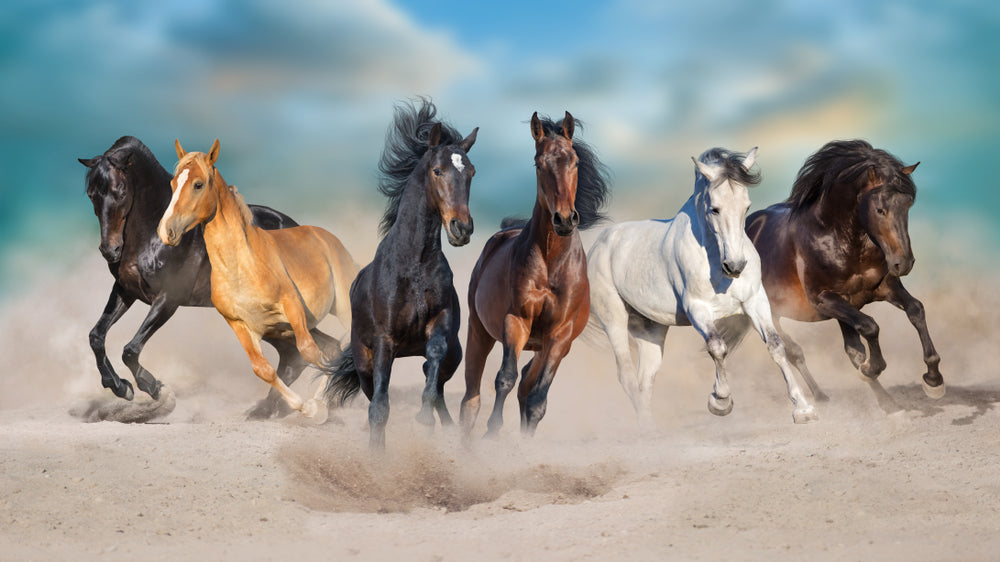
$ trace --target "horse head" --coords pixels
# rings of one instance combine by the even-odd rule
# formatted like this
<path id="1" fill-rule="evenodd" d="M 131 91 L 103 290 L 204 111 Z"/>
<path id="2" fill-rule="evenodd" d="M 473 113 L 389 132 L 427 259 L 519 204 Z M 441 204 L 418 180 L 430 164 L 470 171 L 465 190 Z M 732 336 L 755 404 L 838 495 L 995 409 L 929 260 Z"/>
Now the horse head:
<path id="1" fill-rule="evenodd" d="M 723 273 L 730 278 L 739 277 L 748 262 L 747 251 L 752 248 L 744 231 L 746 216 L 750 203 L 747 184 L 756 184 L 760 176 L 749 173 L 755 161 L 756 147 L 744 156 L 719 149 L 712 149 L 702 154 L 698 159 L 692 158 L 696 167 L 696 188 L 699 214 L 716 241 Z"/>
<path id="2" fill-rule="evenodd" d="M 208 153 L 196 152 L 187 153 L 182 147 L 178 140 L 174 142 L 179 161 L 171 182 L 172 198 L 157 228 L 158 236 L 164 244 L 174 246 L 180 242 L 181 236 L 199 224 L 209 221 L 215 215 L 218 205 L 218 198 L 211 189 L 216 181 L 221 181 L 221 176 L 217 179 L 218 173 L 214 166 L 219 154 L 220 143 L 217 138 Z"/>
<path id="3" fill-rule="evenodd" d="M 116 263 L 120 261 L 124 242 L 124 230 L 127 218 L 133 204 L 133 193 L 125 171 L 130 157 L 125 151 L 111 149 L 102 155 L 89 159 L 78 159 L 88 170 L 86 177 L 86 192 L 92 203 L 100 225 L 101 239 L 99 250 L 108 263 Z"/>
<path id="4" fill-rule="evenodd" d="M 468 205 L 471 181 L 476 169 L 466 155 L 476 141 L 478 126 L 467 137 L 455 144 L 442 144 L 442 123 L 436 123 L 431 129 L 428 141 L 427 193 L 431 203 L 438 211 L 450 244 L 457 247 L 469 243 L 474 227 Z"/>
<path id="5" fill-rule="evenodd" d="M 869 168 L 866 180 L 867 184 L 861 191 L 858 201 L 858 215 L 862 227 L 885 256 L 889 273 L 898 277 L 907 275 L 911 270 L 915 261 L 908 232 L 908 213 L 915 200 L 914 189 L 899 189 L 905 184 L 913 184 L 910 176 L 919 163 L 903 167 L 883 177 L 873 168 Z"/>
<path id="6" fill-rule="evenodd" d="M 577 187 L 579 158 L 573 146 L 572 140 L 576 121 L 567 110 L 560 130 L 557 134 L 548 134 L 535 111 L 531 119 L 531 133 L 536 145 L 535 163 L 539 203 L 551 214 L 554 231 L 561 236 L 567 236 L 573 233 L 581 221 L 575 205 Z"/>

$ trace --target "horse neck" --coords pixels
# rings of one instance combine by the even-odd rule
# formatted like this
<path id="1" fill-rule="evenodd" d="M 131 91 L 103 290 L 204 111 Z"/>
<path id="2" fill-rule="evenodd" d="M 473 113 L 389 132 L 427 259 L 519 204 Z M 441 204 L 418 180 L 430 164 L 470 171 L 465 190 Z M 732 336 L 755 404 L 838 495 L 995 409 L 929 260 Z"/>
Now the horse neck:
<path id="1" fill-rule="evenodd" d="M 441 219 L 439 211 L 432 207 L 427 197 L 426 183 L 421 172 L 415 172 L 408 181 L 399 204 L 395 222 L 385 237 L 392 238 L 392 246 L 409 254 L 424 257 L 430 252 L 443 254 L 441 239 Z"/>
<path id="2" fill-rule="evenodd" d="M 868 236 L 862 227 L 858 215 L 858 194 L 856 189 L 848 189 L 846 185 L 839 189 L 832 189 L 823 194 L 807 213 L 816 228 L 827 233 L 831 233 L 843 240 L 861 244 Z"/>
<path id="3" fill-rule="evenodd" d="M 154 236 L 156 226 L 168 206 L 172 195 L 170 185 L 172 175 L 156 161 L 146 162 L 144 158 L 137 158 L 135 164 L 129 166 L 127 173 L 128 182 L 132 192 L 132 205 L 129 215 L 130 222 L 133 227 L 148 233 L 148 225 L 152 225 Z"/>
<path id="4" fill-rule="evenodd" d="M 243 208 L 246 204 L 240 202 L 216 170 L 213 185 L 217 202 L 214 216 L 204 224 L 204 236 L 206 245 L 213 267 L 224 266 L 234 257 L 238 257 L 248 251 L 253 254 L 252 246 L 256 239 L 257 229 L 247 218 L 247 213 Z"/>

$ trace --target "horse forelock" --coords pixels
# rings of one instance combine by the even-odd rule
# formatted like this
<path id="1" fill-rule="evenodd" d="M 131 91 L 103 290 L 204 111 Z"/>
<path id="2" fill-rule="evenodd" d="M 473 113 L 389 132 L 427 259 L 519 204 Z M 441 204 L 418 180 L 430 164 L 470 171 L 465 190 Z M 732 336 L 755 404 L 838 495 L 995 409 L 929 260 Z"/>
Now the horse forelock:
<path id="1" fill-rule="evenodd" d="M 716 147 L 705 151 L 698 158 L 699 162 L 722 169 L 724 175 L 719 178 L 735 181 L 747 187 L 752 187 L 761 183 L 761 175 L 759 171 L 753 171 L 753 167 L 746 169 L 743 164 L 747 156 L 746 153 L 735 152 Z"/>
<path id="2" fill-rule="evenodd" d="M 610 201 L 611 174 L 608 168 L 601 162 L 593 148 L 574 135 L 572 146 L 578 158 L 577 189 L 575 206 L 580 218 L 577 229 L 585 230 L 608 220 L 608 215 L 604 209 Z M 546 116 L 539 115 L 539 120 L 546 137 L 563 137 L 563 120 L 555 121 Z M 576 134 L 583 130 L 584 124 L 579 119 L 574 119 Z"/>

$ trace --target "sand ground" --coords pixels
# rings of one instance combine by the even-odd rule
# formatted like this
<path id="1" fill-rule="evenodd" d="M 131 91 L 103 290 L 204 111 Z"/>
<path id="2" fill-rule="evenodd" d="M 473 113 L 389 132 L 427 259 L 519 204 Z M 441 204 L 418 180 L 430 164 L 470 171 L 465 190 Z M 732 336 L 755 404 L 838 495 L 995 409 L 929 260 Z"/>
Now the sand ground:
<path id="1" fill-rule="evenodd" d="M 367 560 L 622 559 L 735 560 L 990 560 L 1000 553 L 1000 410 L 1000 307 L 1000 298 L 991 283 L 970 278 L 934 279 L 918 268 L 907 282 L 913 293 L 924 301 L 948 386 L 948 396 L 935 402 L 925 397 L 919 383 L 923 369 L 918 341 L 903 314 L 884 304 L 867 308 L 880 323 L 888 368 L 880 380 L 891 400 L 881 400 L 854 372 L 842 350 L 837 325 L 784 323 L 806 350 L 816 377 L 832 399 L 818 404 L 819 422 L 794 426 L 780 375 L 757 339 L 749 337 L 731 359 L 735 410 L 722 419 L 705 408 L 714 368 L 690 328 L 672 329 L 655 394 L 657 433 L 641 437 L 607 349 L 579 341 L 555 378 L 547 414 L 532 441 L 519 436 L 516 399 L 508 401 L 502 438 L 463 449 L 455 432 L 439 428 L 429 437 L 415 421 L 422 379 L 417 360 L 398 361 L 393 373 L 387 454 L 374 457 L 367 452 L 367 403 L 362 397 L 317 426 L 299 417 L 262 422 L 245 421 L 244 411 L 266 393 L 231 332 L 213 309 L 183 309 L 148 345 L 141 360 L 171 388 L 177 403 L 169 414 L 150 423 L 86 422 L 81 417 L 91 405 L 109 409 L 116 401 L 102 388 L 86 338 L 105 301 L 111 279 L 97 257 L 80 265 L 70 278 L 45 285 L 0 311 L 0 347 L 7 362 L 0 380 L 0 560 L 350 559 Z M 147 309 L 137 304 L 112 331 L 107 346 L 120 375 L 128 372 L 117 358 Z M 491 381 L 500 358 L 495 350 L 487 369 L 480 433 L 493 398 Z M 446 389 L 448 405 L 456 416 L 465 383 L 461 371 Z M 456 284 L 463 292 L 476 251 L 447 252 L 468 256 L 456 268 Z M 294 388 L 307 395 L 312 383 L 304 377 Z"/>

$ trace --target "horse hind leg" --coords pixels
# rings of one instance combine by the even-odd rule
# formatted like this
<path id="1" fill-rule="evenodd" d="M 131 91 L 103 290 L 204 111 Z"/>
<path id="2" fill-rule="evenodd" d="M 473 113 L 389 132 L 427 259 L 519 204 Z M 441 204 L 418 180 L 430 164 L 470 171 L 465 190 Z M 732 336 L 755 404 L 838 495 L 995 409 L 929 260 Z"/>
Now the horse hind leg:
<path id="1" fill-rule="evenodd" d="M 657 373 L 661 367 L 665 340 L 669 327 L 642 318 L 642 324 L 629 330 L 635 343 L 638 368 L 637 373 L 637 392 L 638 402 L 636 406 L 641 430 L 645 433 L 650 433 L 656 428 L 652 413 L 652 405 L 653 387 Z"/>
<path id="2" fill-rule="evenodd" d="M 281 395 L 291 409 L 298 411 L 308 418 L 316 415 L 318 409 L 315 402 L 304 403 L 300 396 L 289 388 L 277 375 L 276 371 L 262 354 L 258 337 L 254 334 L 241 321 L 231 321 L 230 325 L 250 359 L 253 371 L 261 379 L 267 383 Z"/>
<path id="3" fill-rule="evenodd" d="M 793 404 L 793 421 L 798 424 L 816 421 L 818 417 L 814 407 L 809 403 L 795 379 L 786 356 L 785 345 L 781 338 L 776 330 L 770 329 L 763 332 L 763 339 L 772 359 L 778 366 L 785 380 L 787 393 Z"/>
<path id="4" fill-rule="evenodd" d="M 479 320 L 473 307 L 469 314 L 465 363 L 465 380 L 466 390 L 461 403 L 459 421 L 462 428 L 463 439 L 467 446 L 470 442 L 472 429 L 478 416 L 481 404 L 481 383 L 486 360 L 496 342 L 486 331 Z"/>
<path id="5" fill-rule="evenodd" d="M 437 398 L 435 404 L 435 408 L 443 426 L 450 426 L 454 424 L 453 420 L 451 416 L 444 398 L 444 384 L 451 379 L 458 368 L 462 360 L 462 350 L 456 334 L 451 340 L 448 346 L 448 351 L 441 365 L 439 372 Z"/>
<path id="6" fill-rule="evenodd" d="M 447 355 L 448 351 L 447 338 L 442 334 L 435 334 L 429 340 L 425 349 L 426 360 L 423 364 L 423 371 L 425 375 L 425 387 L 422 393 L 422 406 L 416 417 L 417 421 L 428 428 L 428 432 L 432 432 L 435 424 L 434 411 L 438 404 L 440 393 L 439 379 L 442 361 Z M 451 421 L 450 414 L 447 421 Z"/>
<path id="7" fill-rule="evenodd" d="M 279 355 L 279 364 L 277 370 L 277 376 L 287 385 L 292 385 L 299 377 L 306 367 L 307 363 L 302 358 L 294 344 L 286 340 L 270 339 L 264 339 L 275 348 Z M 257 420 L 267 419 L 273 417 L 285 417 L 292 411 L 280 394 L 275 388 L 270 388 L 268 395 L 247 411 L 246 415 L 248 419 Z"/>

